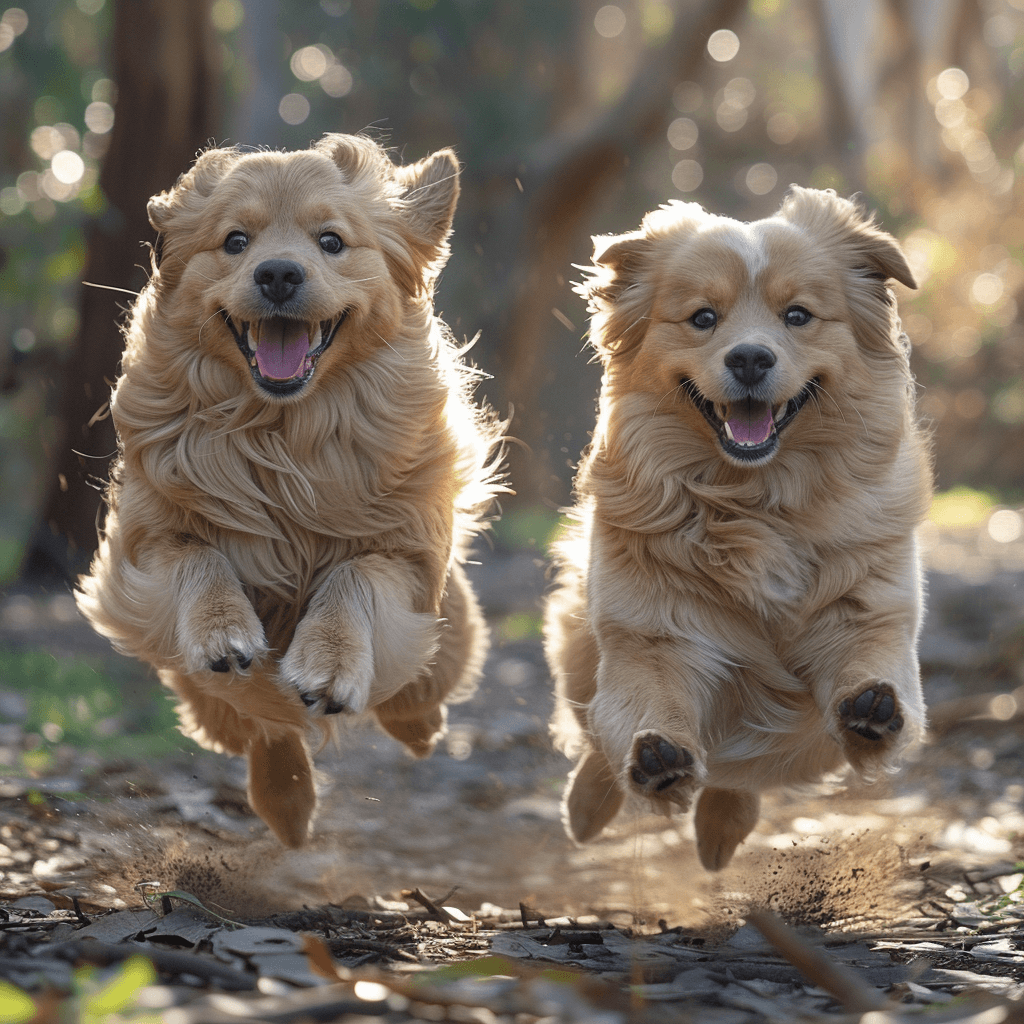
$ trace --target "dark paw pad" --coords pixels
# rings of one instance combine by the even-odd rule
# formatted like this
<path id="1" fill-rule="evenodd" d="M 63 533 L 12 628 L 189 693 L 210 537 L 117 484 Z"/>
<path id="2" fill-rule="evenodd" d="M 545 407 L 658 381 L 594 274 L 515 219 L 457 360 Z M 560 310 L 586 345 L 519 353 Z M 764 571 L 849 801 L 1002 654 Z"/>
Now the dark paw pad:
<path id="1" fill-rule="evenodd" d="M 690 775 L 689 769 L 693 766 L 694 758 L 688 750 L 677 746 L 658 734 L 652 733 L 640 737 L 635 744 L 633 760 L 630 769 L 630 777 L 635 784 L 650 795 L 665 792 Z"/>
<path id="2" fill-rule="evenodd" d="M 246 672 L 253 662 L 253 654 L 240 651 L 233 647 L 229 653 L 210 662 L 210 670 L 217 673 L 226 673 L 234 671 Z"/>
<path id="3" fill-rule="evenodd" d="M 876 683 L 854 697 L 847 697 L 838 704 L 837 712 L 844 727 L 864 738 L 874 741 L 882 740 L 888 734 L 898 733 L 903 727 L 904 721 L 898 709 L 898 703 L 891 687 L 885 683 Z"/>

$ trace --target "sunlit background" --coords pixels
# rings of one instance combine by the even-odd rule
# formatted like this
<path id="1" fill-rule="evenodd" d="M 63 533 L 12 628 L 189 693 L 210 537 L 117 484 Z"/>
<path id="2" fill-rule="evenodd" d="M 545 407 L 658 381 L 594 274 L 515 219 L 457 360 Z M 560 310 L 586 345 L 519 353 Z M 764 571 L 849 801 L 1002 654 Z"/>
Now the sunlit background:
<path id="1" fill-rule="evenodd" d="M 931 421 L 942 502 L 936 505 L 934 528 L 985 523 L 985 544 L 1013 545 L 1021 539 L 1024 490 L 1024 338 L 1019 300 L 1024 281 L 1024 0 L 907 0 L 899 4 L 837 0 L 621 0 L 617 5 L 581 0 L 266 0 L 38 0 L 0 15 L 0 581 L 11 580 L 27 565 L 69 571 L 95 537 L 95 497 L 86 478 L 103 476 L 112 444 L 102 404 L 121 349 L 117 323 L 131 295 L 82 289 L 82 279 L 136 291 L 145 279 L 145 198 L 171 184 L 198 148 L 210 143 L 302 148 L 327 131 L 371 131 L 406 161 L 454 145 L 463 164 L 463 193 L 437 305 L 460 338 L 482 333 L 473 357 L 492 376 L 480 390 L 512 422 L 515 496 L 506 502 L 509 524 L 498 542 L 542 544 L 544 525 L 569 498 L 572 470 L 593 424 L 598 372 L 585 347 L 586 311 L 570 286 L 591 253 L 589 235 L 633 229 L 646 209 L 680 197 L 745 220 L 771 214 L 792 182 L 860 195 L 904 246 L 920 289 L 898 289 L 904 326 L 912 338 L 922 413 Z"/>

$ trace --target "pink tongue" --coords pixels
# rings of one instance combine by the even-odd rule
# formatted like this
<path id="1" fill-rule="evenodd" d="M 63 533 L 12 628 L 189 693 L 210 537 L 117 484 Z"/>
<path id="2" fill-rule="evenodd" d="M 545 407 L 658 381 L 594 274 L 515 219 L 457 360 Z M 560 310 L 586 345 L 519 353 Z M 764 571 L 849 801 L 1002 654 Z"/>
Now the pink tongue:
<path id="1" fill-rule="evenodd" d="M 308 331 L 306 323 L 280 318 L 275 318 L 264 322 L 261 337 L 255 355 L 260 372 L 264 377 L 275 380 L 288 380 L 297 376 L 302 372 L 309 349 Z"/>
<path id="2" fill-rule="evenodd" d="M 728 420 L 733 438 L 737 443 L 761 444 L 770 437 L 773 427 L 773 419 L 770 406 L 765 403 L 750 400 L 740 403 L 735 403 L 730 410 L 732 414 Z"/>

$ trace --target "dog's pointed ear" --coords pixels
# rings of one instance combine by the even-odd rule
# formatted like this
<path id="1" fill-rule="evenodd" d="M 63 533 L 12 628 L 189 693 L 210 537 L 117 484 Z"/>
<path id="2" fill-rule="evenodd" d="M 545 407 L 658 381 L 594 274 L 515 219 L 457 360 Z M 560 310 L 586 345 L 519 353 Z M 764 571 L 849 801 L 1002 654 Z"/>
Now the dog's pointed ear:
<path id="1" fill-rule="evenodd" d="M 643 338 L 653 296 L 649 271 L 654 241 L 644 230 L 618 235 L 593 236 L 594 252 L 591 266 L 581 268 L 587 276 L 573 287 L 587 301 L 592 318 L 590 337 L 591 343 L 603 357 L 622 354 L 635 348 Z"/>
<path id="2" fill-rule="evenodd" d="M 422 241 L 440 254 L 450 231 L 457 201 L 460 193 L 458 160 L 453 150 L 444 148 L 413 164 L 395 167 L 395 178 L 402 188 L 401 198 L 407 221 Z"/>
<path id="3" fill-rule="evenodd" d="M 887 285 L 892 279 L 909 288 L 917 288 L 913 274 L 896 239 L 876 225 L 873 217 L 855 203 L 837 196 L 834 191 L 803 188 L 793 185 L 782 206 L 780 215 L 808 233 L 819 247 L 835 261 L 841 272 L 852 324 L 859 339 L 868 347 L 901 352 L 895 297 Z"/>
<path id="4" fill-rule="evenodd" d="M 828 248 L 842 247 L 845 263 L 864 276 L 883 281 L 895 280 L 909 288 L 917 288 L 916 282 L 896 239 L 876 225 L 873 217 L 852 201 L 841 198 L 832 190 L 816 190 L 793 185 L 782 206 L 781 215 L 812 233 Z"/>

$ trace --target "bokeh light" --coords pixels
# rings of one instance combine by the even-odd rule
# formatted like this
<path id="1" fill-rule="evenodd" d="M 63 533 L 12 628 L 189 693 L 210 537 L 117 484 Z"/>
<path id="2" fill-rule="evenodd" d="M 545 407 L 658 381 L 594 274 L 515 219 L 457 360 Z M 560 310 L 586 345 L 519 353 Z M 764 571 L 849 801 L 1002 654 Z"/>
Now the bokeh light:
<path id="1" fill-rule="evenodd" d="M 975 278 L 971 288 L 971 297 L 977 302 L 983 305 L 993 305 L 1003 296 L 1004 284 L 1000 277 L 992 273 L 986 272 L 980 274 Z"/>
<path id="2" fill-rule="evenodd" d="M 740 47 L 740 41 L 735 32 L 727 29 L 721 29 L 712 33 L 708 40 L 707 46 L 708 54 L 716 61 L 726 63 L 736 57 Z"/>
<path id="3" fill-rule="evenodd" d="M 97 134 L 105 134 L 112 129 L 114 122 L 114 109 L 109 103 L 101 101 L 95 101 L 87 105 L 84 116 L 84 121 L 89 130 Z"/>
<path id="4" fill-rule="evenodd" d="M 955 67 L 950 67 L 941 72 L 936 79 L 936 88 L 942 98 L 952 100 L 960 99 L 969 89 L 969 80 L 967 75 L 962 69 Z"/>
<path id="5" fill-rule="evenodd" d="M 328 67 L 328 61 L 327 57 L 320 47 L 312 45 L 300 48 L 293 53 L 290 60 L 290 67 L 292 72 L 299 80 L 308 82 L 319 79 L 326 71 Z"/>
<path id="6" fill-rule="evenodd" d="M 594 18 L 594 26 L 599 35 L 605 38 L 615 38 L 622 33 L 626 25 L 626 15 L 620 7 L 613 5 L 605 5 L 598 10 Z"/>
<path id="7" fill-rule="evenodd" d="M 702 166 L 698 161 L 691 159 L 684 159 L 675 164 L 671 177 L 672 183 L 681 192 L 691 192 L 698 188 L 702 181 L 704 175 Z"/>
<path id="8" fill-rule="evenodd" d="M 28 28 L 28 17 L 25 11 L 19 8 L 11 8 L 6 10 L 0 19 L 0 52 L 9 48 L 17 37 L 23 33 Z"/>
<path id="9" fill-rule="evenodd" d="M 770 163 L 760 162 L 750 167 L 745 176 L 745 182 L 748 189 L 755 195 L 765 195 L 773 190 L 778 182 L 778 173 Z"/>
<path id="10" fill-rule="evenodd" d="M 1011 543 L 1019 539 L 1024 533 L 1024 520 L 1019 512 L 1008 509 L 1001 509 L 993 513 L 987 525 L 987 532 L 992 539 L 999 543 Z"/>
<path id="11" fill-rule="evenodd" d="M 699 131 L 696 121 L 686 117 L 681 117 L 673 120 L 668 127 L 667 136 L 669 143 L 673 149 L 683 151 L 691 148 L 698 141 Z"/>
<path id="12" fill-rule="evenodd" d="M 78 154 L 69 150 L 62 150 L 53 156 L 51 163 L 51 169 L 58 182 L 65 185 L 72 185 L 81 180 L 85 170 L 85 163 Z"/>
<path id="13" fill-rule="evenodd" d="M 305 122 L 309 116 L 311 109 L 310 101 L 303 95 L 296 93 L 289 93 L 281 99 L 278 109 L 281 119 L 290 125 L 297 125 Z"/>
<path id="14" fill-rule="evenodd" d="M 219 32 L 226 33 L 236 30 L 242 23 L 244 19 L 244 7 L 240 0 L 215 0 L 210 9 L 210 15 L 213 26 Z"/>
<path id="15" fill-rule="evenodd" d="M 349 94 L 353 88 L 354 82 L 353 75 L 345 66 L 339 63 L 335 63 L 326 70 L 319 80 L 320 86 L 326 94 L 334 98 L 340 98 Z"/>

